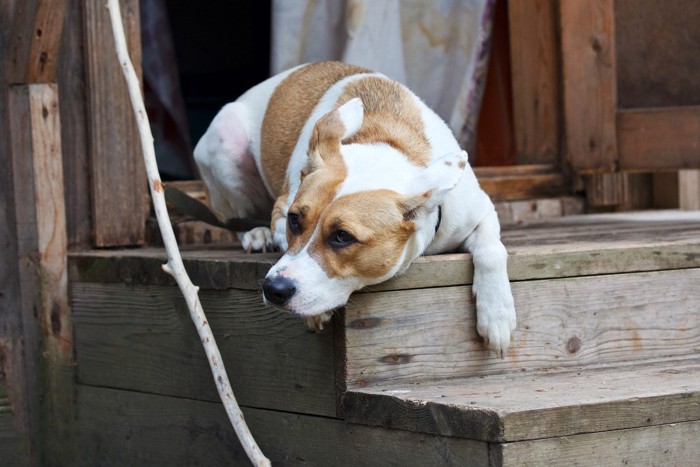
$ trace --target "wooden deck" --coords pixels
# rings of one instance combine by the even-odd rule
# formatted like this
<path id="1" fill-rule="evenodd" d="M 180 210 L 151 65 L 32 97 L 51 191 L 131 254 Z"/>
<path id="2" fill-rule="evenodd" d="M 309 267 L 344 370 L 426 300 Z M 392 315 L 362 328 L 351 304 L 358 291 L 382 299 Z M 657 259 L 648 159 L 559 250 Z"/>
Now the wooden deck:
<path id="1" fill-rule="evenodd" d="M 502 361 L 483 349 L 475 330 L 474 306 L 469 298 L 472 270 L 469 254 L 454 254 L 420 258 L 405 275 L 353 295 L 345 311 L 334 318 L 332 328 L 318 335 L 307 332 L 298 319 L 265 307 L 261 303 L 259 283 L 278 254 L 250 255 L 226 248 L 189 250 L 183 255 L 194 282 L 202 288 L 201 297 L 243 411 L 263 450 L 277 463 L 287 465 L 542 465 L 555 462 L 600 465 L 626 461 L 638 465 L 689 465 L 700 456 L 700 282 L 700 213 L 670 211 L 574 217 L 510 227 L 502 233 L 510 253 L 509 268 L 519 321 L 512 347 Z M 163 251 L 141 249 L 75 253 L 70 257 L 70 281 L 77 361 L 78 416 L 75 427 L 83 463 L 118 464 L 246 464 L 219 403 L 206 361 L 178 290 L 161 270 Z"/>

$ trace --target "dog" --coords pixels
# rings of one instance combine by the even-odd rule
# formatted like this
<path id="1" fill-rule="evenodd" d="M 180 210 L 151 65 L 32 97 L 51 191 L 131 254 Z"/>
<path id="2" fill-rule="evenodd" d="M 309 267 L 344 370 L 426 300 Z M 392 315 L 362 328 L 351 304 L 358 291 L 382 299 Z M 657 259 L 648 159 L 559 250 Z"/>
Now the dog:
<path id="1" fill-rule="evenodd" d="M 493 203 L 481 188 L 460 146 L 446 123 L 406 87 L 378 73 L 356 66 L 331 61 L 300 65 L 266 80 L 220 110 L 195 148 L 194 156 L 208 191 L 211 208 L 222 220 L 271 213 L 271 227 L 256 228 L 241 235 L 243 247 L 249 251 L 279 249 L 285 253 L 267 274 L 262 285 L 264 303 L 303 317 L 308 327 L 321 330 L 336 308 L 344 306 L 353 292 L 403 273 L 419 255 L 465 250 L 473 255 L 474 271 L 472 291 L 476 299 L 477 331 L 487 346 L 502 358 L 509 345 L 517 322 L 507 270 L 507 252 L 500 240 L 500 227 Z"/>

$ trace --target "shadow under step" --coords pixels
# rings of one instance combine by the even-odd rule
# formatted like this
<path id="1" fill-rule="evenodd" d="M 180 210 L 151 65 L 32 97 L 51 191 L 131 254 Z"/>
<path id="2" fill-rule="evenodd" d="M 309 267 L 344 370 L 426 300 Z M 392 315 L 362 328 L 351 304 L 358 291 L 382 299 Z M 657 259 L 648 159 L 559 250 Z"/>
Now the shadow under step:
<path id="1" fill-rule="evenodd" d="M 347 422 L 439 435 L 503 443 L 670 424 L 700 420 L 700 357 L 691 359 L 657 362 L 635 365 L 584 369 L 559 372 L 539 372 L 523 374 L 502 374 L 415 384 L 384 384 L 379 386 L 349 389 L 341 402 Z"/>

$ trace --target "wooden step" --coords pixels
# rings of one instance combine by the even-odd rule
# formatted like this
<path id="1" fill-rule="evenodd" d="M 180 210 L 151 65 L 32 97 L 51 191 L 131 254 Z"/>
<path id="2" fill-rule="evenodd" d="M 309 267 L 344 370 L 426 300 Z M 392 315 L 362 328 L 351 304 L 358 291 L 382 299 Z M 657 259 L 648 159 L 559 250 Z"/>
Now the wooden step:
<path id="1" fill-rule="evenodd" d="M 542 371 L 518 374 L 504 374 L 411 384 L 390 384 L 349 390 L 343 397 L 344 415 L 349 422 L 412 431 L 496 442 L 511 442 L 633 428 L 700 420 L 700 360 L 697 356 L 691 359 L 658 362 L 639 365 L 581 368 L 557 372 Z"/>
<path id="2" fill-rule="evenodd" d="M 363 436 L 379 436 L 382 444 L 402 452 L 407 445 L 390 441 L 396 439 L 428 445 L 424 464 L 445 462 L 442 453 L 463 449 L 459 463 L 472 458 L 474 465 L 554 464 L 564 459 L 570 464 L 601 465 L 618 462 L 688 465 L 700 454 L 696 440 L 700 433 L 700 311 L 700 214 L 683 212 L 644 213 L 569 217 L 505 228 L 502 235 L 509 251 L 509 269 L 519 320 L 512 347 L 503 361 L 486 351 L 475 331 L 474 308 L 469 298 L 473 267 L 468 254 L 451 254 L 419 258 L 404 275 L 354 294 L 345 310 L 322 335 L 308 333 L 299 319 L 262 305 L 259 283 L 280 254 L 248 254 L 236 249 L 198 247 L 184 252 L 186 266 L 200 294 L 241 407 L 266 422 L 254 427 L 256 437 L 266 440 L 266 453 L 283 460 L 300 439 L 316 439 L 319 432 L 347 440 L 342 452 L 357 450 L 365 460 L 376 450 L 363 447 Z M 145 451 L 175 453 L 173 458 L 197 463 L 186 442 L 173 447 L 171 432 L 192 433 L 209 426 L 209 417 L 192 417 L 189 410 L 206 406 L 214 413 L 218 398 L 201 345 L 173 280 L 161 271 L 166 254 L 160 249 L 88 251 L 69 256 L 72 321 L 75 327 L 79 417 L 75 424 L 91 443 L 92 455 L 119 453 L 126 459 L 142 451 L 127 441 L 143 407 L 187 405 L 160 427 L 139 431 Z M 96 401 L 111 391 L 118 399 L 108 413 L 102 414 Z M 238 452 L 239 448 L 219 440 L 211 445 Z M 289 420 L 296 417 L 306 421 L 292 428 Z M 298 455 L 312 451 L 300 445 Z M 108 419 L 111 432 L 101 429 Z M 221 427 L 227 423 L 220 409 Z"/>
<path id="3" fill-rule="evenodd" d="M 471 265 L 465 264 L 464 255 L 447 255 L 419 259 L 407 274 L 353 297 L 345 311 L 343 328 L 345 376 L 348 389 L 376 384 L 424 381 L 550 368 L 572 367 L 682 357 L 700 352 L 700 213 L 657 212 L 645 213 L 570 217 L 504 231 L 503 238 L 509 249 L 509 272 L 519 322 L 511 347 L 502 362 L 482 347 L 482 339 L 476 334 L 475 307 L 471 300 Z"/>

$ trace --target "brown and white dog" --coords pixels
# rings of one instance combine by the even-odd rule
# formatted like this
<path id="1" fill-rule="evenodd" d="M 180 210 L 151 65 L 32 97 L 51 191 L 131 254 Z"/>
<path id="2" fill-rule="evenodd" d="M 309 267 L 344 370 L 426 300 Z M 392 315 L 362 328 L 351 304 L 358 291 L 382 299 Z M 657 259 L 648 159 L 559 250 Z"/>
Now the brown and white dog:
<path id="1" fill-rule="evenodd" d="M 500 240 L 500 227 L 492 202 L 480 188 L 466 157 L 447 125 L 407 88 L 379 73 L 337 62 L 322 62 L 299 66 L 273 77 L 247 91 L 238 100 L 223 107 L 197 145 L 194 155 L 209 192 L 211 207 L 222 219 L 259 216 L 261 212 L 272 212 L 271 228 L 257 228 L 240 236 L 247 250 L 280 249 L 286 253 L 270 270 L 263 283 L 264 302 L 301 316 L 310 327 L 320 329 L 336 308 L 345 305 L 352 292 L 404 272 L 419 255 L 453 251 L 470 251 L 475 265 L 473 291 L 477 300 L 477 329 L 490 348 L 502 356 L 509 344 L 516 322 L 514 305 L 506 269 L 507 253 Z"/>

